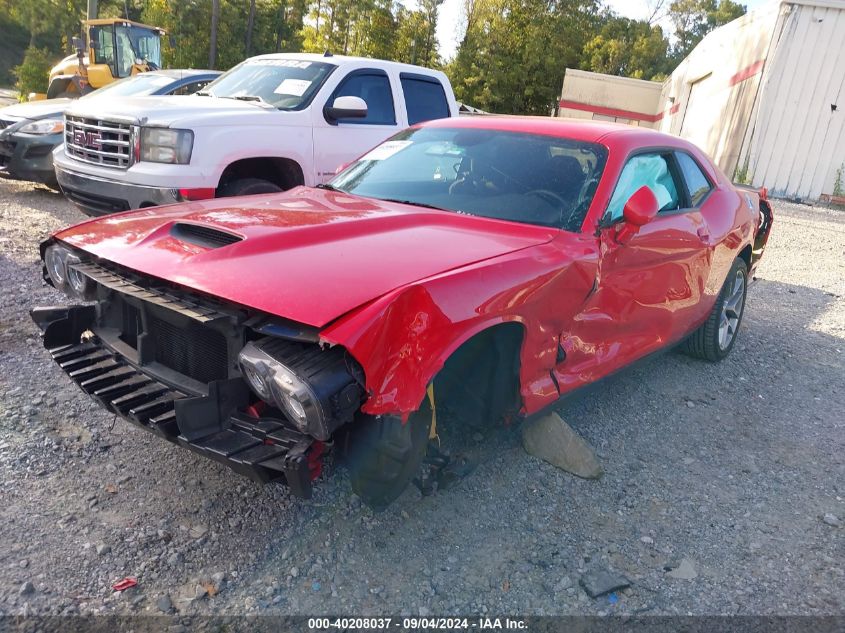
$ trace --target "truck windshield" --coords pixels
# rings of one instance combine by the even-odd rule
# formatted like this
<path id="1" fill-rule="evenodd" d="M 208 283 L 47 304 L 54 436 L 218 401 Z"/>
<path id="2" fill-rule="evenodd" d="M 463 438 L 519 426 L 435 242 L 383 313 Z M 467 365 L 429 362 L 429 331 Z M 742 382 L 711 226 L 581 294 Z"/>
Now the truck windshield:
<path id="1" fill-rule="evenodd" d="M 307 106 L 311 99 L 335 66 L 327 63 L 286 59 L 265 59 L 259 58 L 245 61 L 222 75 L 199 93 L 216 97 L 262 101 L 282 110 L 296 110 Z"/>
<path id="2" fill-rule="evenodd" d="M 328 187 L 356 195 L 492 218 L 559 228 L 575 232 L 579 231 L 603 171 L 608 150 L 601 145 L 560 137 L 487 129 L 435 127 L 405 130 L 372 150 L 335 177 Z"/>
<path id="3" fill-rule="evenodd" d="M 161 68 L 161 57 L 160 34 L 154 30 L 136 26 L 116 25 L 102 25 L 92 27 L 90 31 L 91 44 L 94 49 L 94 63 L 110 65 L 114 77 L 126 77 L 130 75 L 133 67 L 137 60 L 149 63 L 154 69 Z"/>
<path id="4" fill-rule="evenodd" d="M 134 58 L 142 60 L 152 64 L 157 68 L 161 68 L 161 53 L 160 36 L 158 32 L 151 29 L 144 28 L 132 25 L 134 26 L 118 26 L 116 32 L 118 46 L 118 50 L 125 48 L 134 55 Z"/>

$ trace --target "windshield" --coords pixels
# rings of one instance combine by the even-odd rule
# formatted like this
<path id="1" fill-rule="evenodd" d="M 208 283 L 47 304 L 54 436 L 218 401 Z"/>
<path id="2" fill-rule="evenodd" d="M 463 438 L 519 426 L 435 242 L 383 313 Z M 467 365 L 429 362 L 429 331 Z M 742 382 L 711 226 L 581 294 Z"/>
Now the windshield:
<path id="1" fill-rule="evenodd" d="M 110 96 L 139 96 L 150 95 L 156 92 L 174 82 L 172 78 L 151 73 L 145 73 L 116 81 L 90 93 L 81 98 L 90 98 L 108 94 Z"/>
<path id="2" fill-rule="evenodd" d="M 161 68 L 161 55 L 160 38 L 158 32 L 145 28 L 134 26 L 118 26 L 116 32 L 118 49 L 125 57 L 131 52 L 134 58 L 153 63 L 156 67 Z M 126 54 L 120 49 L 128 49 Z"/>
<path id="3" fill-rule="evenodd" d="M 200 93 L 224 98 L 260 100 L 282 110 L 295 110 L 305 107 L 335 66 L 327 63 L 284 59 L 263 59 L 259 58 L 245 61 L 222 75 Z"/>
<path id="4" fill-rule="evenodd" d="M 158 32 L 147 28 L 119 25 L 115 29 L 114 25 L 92 26 L 90 32 L 91 45 L 94 49 L 94 64 L 108 64 L 116 77 L 126 77 L 130 75 L 133 65 L 137 60 L 150 63 L 155 68 L 161 68 L 161 54 L 160 37 Z"/>
<path id="5" fill-rule="evenodd" d="M 330 184 L 334 188 L 356 195 L 403 202 L 480 216 L 578 231 L 591 202 L 606 161 L 607 151 L 604 146 L 563 138 L 486 129 L 422 128 L 403 131 L 371 151 L 335 177 Z"/>

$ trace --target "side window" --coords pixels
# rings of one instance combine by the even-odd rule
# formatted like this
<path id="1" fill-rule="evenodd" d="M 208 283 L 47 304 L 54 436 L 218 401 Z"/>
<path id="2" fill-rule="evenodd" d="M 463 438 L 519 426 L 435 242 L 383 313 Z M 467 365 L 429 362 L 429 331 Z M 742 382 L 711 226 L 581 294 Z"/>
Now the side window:
<path id="1" fill-rule="evenodd" d="M 660 206 L 660 212 L 680 209 L 680 199 L 677 186 L 669 168 L 668 155 L 657 153 L 637 155 L 631 158 L 624 167 L 609 205 L 606 216 L 612 222 L 622 218 L 624 206 L 631 195 L 644 185 L 649 187 L 657 199 Z"/>
<path id="2" fill-rule="evenodd" d="M 677 152 L 676 156 L 689 193 L 691 207 L 698 207 L 711 190 L 712 186 L 705 176 L 701 169 L 692 157 L 685 153 Z"/>
<path id="3" fill-rule="evenodd" d="M 400 79 L 404 95 L 409 126 L 424 121 L 449 117 L 450 113 L 447 99 L 443 87 L 439 81 L 419 76 L 402 73 Z"/>
<path id="4" fill-rule="evenodd" d="M 367 103 L 367 116 L 363 118 L 340 119 L 339 122 L 345 123 L 395 125 L 396 121 L 393 100 L 390 83 L 387 75 L 379 71 L 354 72 L 348 76 L 335 91 L 329 100 L 329 104 L 333 103 L 336 98 L 342 96 L 356 96 L 361 98 Z"/>
<path id="5" fill-rule="evenodd" d="M 181 86 L 169 93 L 173 95 L 191 95 L 205 87 L 211 81 L 207 80 L 203 80 L 201 81 L 188 83 Z"/>
<path id="6" fill-rule="evenodd" d="M 101 27 L 93 27 L 91 30 L 91 39 L 97 44 L 95 48 L 95 63 L 100 64 L 104 63 L 107 64 L 112 62 L 114 58 L 113 43 L 113 32 L 111 26 L 103 26 Z"/>

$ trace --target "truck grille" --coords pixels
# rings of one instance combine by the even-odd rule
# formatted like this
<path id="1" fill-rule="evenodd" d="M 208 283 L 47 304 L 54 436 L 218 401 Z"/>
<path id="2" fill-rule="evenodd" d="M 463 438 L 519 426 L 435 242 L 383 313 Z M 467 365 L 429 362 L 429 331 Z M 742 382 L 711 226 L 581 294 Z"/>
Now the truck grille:
<path id="1" fill-rule="evenodd" d="M 65 153 L 76 160 L 92 164 L 121 169 L 126 169 L 132 164 L 133 127 L 128 123 L 76 116 L 65 115 Z"/>

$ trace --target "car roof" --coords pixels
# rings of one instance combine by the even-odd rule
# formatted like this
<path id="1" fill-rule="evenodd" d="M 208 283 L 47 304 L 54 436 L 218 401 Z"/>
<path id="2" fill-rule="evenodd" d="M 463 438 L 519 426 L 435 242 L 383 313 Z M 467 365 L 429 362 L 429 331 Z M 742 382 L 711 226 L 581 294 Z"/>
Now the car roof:
<path id="1" fill-rule="evenodd" d="M 649 146 L 669 145 L 682 147 L 688 145 L 683 139 L 647 128 L 636 127 L 620 123 L 568 118 L 528 116 L 484 115 L 475 117 L 465 117 L 435 120 L 420 124 L 420 127 L 453 127 L 495 130 L 547 135 L 607 145 L 611 143 L 637 144 Z"/>
<path id="2" fill-rule="evenodd" d="M 431 69 L 416 65 L 386 60 L 364 57 L 342 55 L 311 53 L 273 53 L 253 57 L 249 59 L 285 59 L 308 60 L 308 61 L 329 63 L 337 66 L 350 65 L 366 65 L 375 68 L 399 67 L 418 72 L 422 71 L 434 75 L 442 75 L 441 71 Z"/>

